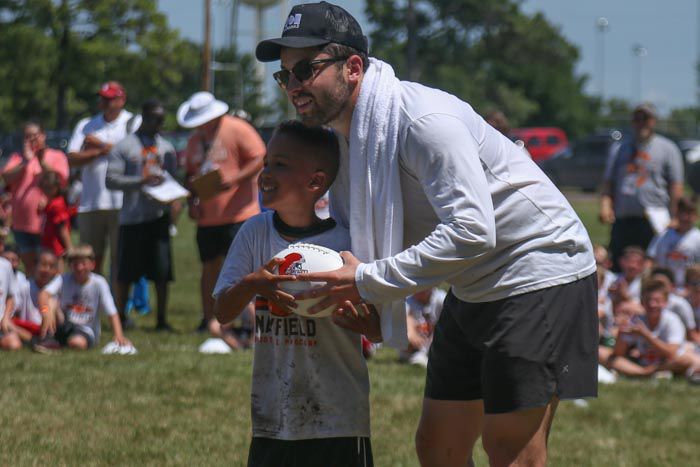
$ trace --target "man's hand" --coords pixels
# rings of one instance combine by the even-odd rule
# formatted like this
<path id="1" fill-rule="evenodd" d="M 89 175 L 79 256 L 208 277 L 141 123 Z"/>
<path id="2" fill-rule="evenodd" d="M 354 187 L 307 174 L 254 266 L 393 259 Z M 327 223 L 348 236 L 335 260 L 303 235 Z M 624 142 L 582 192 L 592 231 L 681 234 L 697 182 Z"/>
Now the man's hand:
<path id="1" fill-rule="evenodd" d="M 144 185 L 151 186 L 155 186 L 159 185 L 164 181 L 164 177 L 161 175 L 150 174 L 145 177 L 143 181 Z"/>
<path id="2" fill-rule="evenodd" d="M 101 154 L 108 154 L 112 147 L 112 145 L 104 142 L 95 136 L 93 135 L 87 135 L 84 140 L 83 147 L 86 149 L 92 149 L 96 148 L 99 149 Z"/>
<path id="3" fill-rule="evenodd" d="M 288 312 L 292 312 L 296 305 L 294 296 L 280 290 L 278 286 L 280 282 L 291 281 L 297 280 L 295 275 L 277 275 L 275 272 L 279 265 L 285 261 L 284 258 L 273 258 L 264 266 L 258 270 L 246 276 L 244 279 L 245 284 L 258 295 L 266 298 L 269 302 Z"/>
<path id="4" fill-rule="evenodd" d="M 350 301 L 346 301 L 343 308 L 336 309 L 332 315 L 332 319 L 334 324 L 357 333 L 365 335 L 371 342 L 376 343 L 381 342 L 382 338 L 379 314 L 373 305 L 362 303 L 357 306 L 353 305 Z"/>
<path id="5" fill-rule="evenodd" d="M 317 273 L 307 273 L 296 275 L 297 280 L 302 281 L 313 281 L 326 282 L 327 285 L 294 295 L 294 299 L 298 300 L 321 297 L 325 297 L 307 311 L 311 314 L 315 314 L 333 305 L 336 309 L 346 307 L 346 302 L 353 304 L 359 304 L 362 300 L 355 281 L 355 275 L 357 268 L 361 262 L 349 252 L 343 250 L 340 254 L 344 261 L 344 265 L 339 269 L 333 271 Z"/>
<path id="6" fill-rule="evenodd" d="M 600 222 L 604 224 L 613 224 L 615 221 L 615 216 L 613 208 L 611 204 L 612 203 L 602 202 L 600 207 L 599 218 Z"/>

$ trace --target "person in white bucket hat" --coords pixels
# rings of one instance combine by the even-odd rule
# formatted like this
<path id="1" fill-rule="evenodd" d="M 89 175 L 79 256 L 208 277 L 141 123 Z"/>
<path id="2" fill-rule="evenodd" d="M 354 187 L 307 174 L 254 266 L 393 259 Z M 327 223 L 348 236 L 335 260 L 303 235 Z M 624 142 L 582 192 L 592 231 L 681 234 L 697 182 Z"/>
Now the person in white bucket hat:
<path id="1" fill-rule="evenodd" d="M 187 186 L 192 193 L 188 203 L 190 217 L 198 222 L 197 241 L 202 268 L 200 285 L 203 317 L 197 330 L 205 333 L 211 325 L 218 332 L 218 323 L 213 320 L 213 300 L 211 295 L 228 248 L 243 222 L 250 217 L 259 213 L 257 178 L 262 169 L 266 147 L 256 130 L 244 120 L 227 114 L 229 106 L 208 92 L 197 92 L 179 107 L 176 120 L 182 127 L 195 129 L 185 151 Z"/>

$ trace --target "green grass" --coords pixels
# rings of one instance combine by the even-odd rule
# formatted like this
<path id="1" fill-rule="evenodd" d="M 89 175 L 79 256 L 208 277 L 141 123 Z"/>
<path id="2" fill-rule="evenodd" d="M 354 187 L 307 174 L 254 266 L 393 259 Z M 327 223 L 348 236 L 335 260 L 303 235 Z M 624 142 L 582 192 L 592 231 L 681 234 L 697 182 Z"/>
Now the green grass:
<path id="1" fill-rule="evenodd" d="M 140 352 L 134 357 L 103 356 L 97 351 L 46 356 L 24 351 L 0 354 L 0 465 L 245 465 L 250 434 L 249 399 L 251 352 L 221 356 L 197 354 L 196 349 L 205 336 L 191 334 L 200 319 L 198 284 L 199 269 L 192 225 L 183 218 L 174 245 L 177 280 L 171 288 L 170 320 L 181 333 L 172 335 L 156 334 L 148 330 L 155 324 L 153 315 L 138 317 L 139 329 L 128 334 Z M 561 404 L 550 441 L 551 466 L 618 466 L 699 465 L 698 450 L 700 443 L 700 389 L 679 381 L 625 381 L 600 388 L 600 397 L 584 409 L 567 402 Z M 418 421 L 424 381 L 424 370 L 395 364 L 395 353 L 386 349 L 370 362 L 373 444 L 376 466 L 416 466 L 412 436 Z M 595 222 L 596 200 L 575 197 L 574 204 L 596 242 L 605 242 L 607 230 Z M 475 453 L 476 465 L 487 465 L 482 449 Z M 103 344 L 111 335 L 106 326 Z"/>

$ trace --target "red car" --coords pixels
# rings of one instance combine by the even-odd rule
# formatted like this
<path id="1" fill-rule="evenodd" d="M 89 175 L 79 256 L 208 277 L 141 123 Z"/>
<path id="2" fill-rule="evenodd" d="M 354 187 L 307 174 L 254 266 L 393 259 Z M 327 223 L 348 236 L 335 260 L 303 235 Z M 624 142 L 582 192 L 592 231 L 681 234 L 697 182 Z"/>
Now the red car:
<path id="1" fill-rule="evenodd" d="M 534 161 L 542 161 L 547 159 L 569 146 L 568 138 L 562 129 L 554 127 L 532 127 L 530 128 L 516 128 L 511 131 L 513 139 L 518 140 L 522 140 L 526 148 L 531 155 Z"/>

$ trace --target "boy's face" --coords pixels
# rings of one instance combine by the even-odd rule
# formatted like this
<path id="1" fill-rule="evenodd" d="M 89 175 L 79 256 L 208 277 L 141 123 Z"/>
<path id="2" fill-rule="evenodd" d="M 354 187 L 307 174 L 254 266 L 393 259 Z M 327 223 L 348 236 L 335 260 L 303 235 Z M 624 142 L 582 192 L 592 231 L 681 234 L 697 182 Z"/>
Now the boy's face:
<path id="1" fill-rule="evenodd" d="M 697 221 L 697 216 L 696 212 L 692 211 L 679 209 L 678 214 L 678 230 L 681 232 L 686 232 L 690 230 L 694 226 Z"/>
<path id="2" fill-rule="evenodd" d="M 19 266 L 20 260 L 19 256 L 16 252 L 10 251 L 2 251 L 2 256 L 10 262 L 14 271 L 16 271 Z"/>
<path id="3" fill-rule="evenodd" d="M 86 282 L 89 278 L 90 273 L 94 270 L 95 264 L 93 259 L 87 258 L 77 258 L 72 260 L 70 264 L 71 270 L 77 282 L 82 284 Z"/>
<path id="4" fill-rule="evenodd" d="M 637 253 L 629 253 L 620 258 L 620 266 L 623 272 L 626 277 L 637 277 L 643 272 L 644 268 L 644 257 Z"/>
<path id="5" fill-rule="evenodd" d="M 646 315 L 651 319 L 655 319 L 659 317 L 662 311 L 667 306 L 667 298 L 663 291 L 658 290 L 657 290 L 642 294 L 642 302 Z"/>
<path id="6" fill-rule="evenodd" d="M 265 207 L 279 211 L 292 210 L 298 211 L 307 207 L 312 210 L 315 200 L 315 187 L 325 174 L 316 170 L 313 160 L 304 156 L 310 150 L 295 138 L 283 134 L 274 136 L 268 144 L 267 153 L 264 160 L 264 168 L 259 178 L 259 185 L 262 195 L 262 202 Z"/>
<path id="7" fill-rule="evenodd" d="M 39 258 L 35 272 L 35 281 L 40 285 L 45 285 L 57 274 L 58 266 L 58 262 L 55 256 L 47 254 L 42 254 Z"/>

